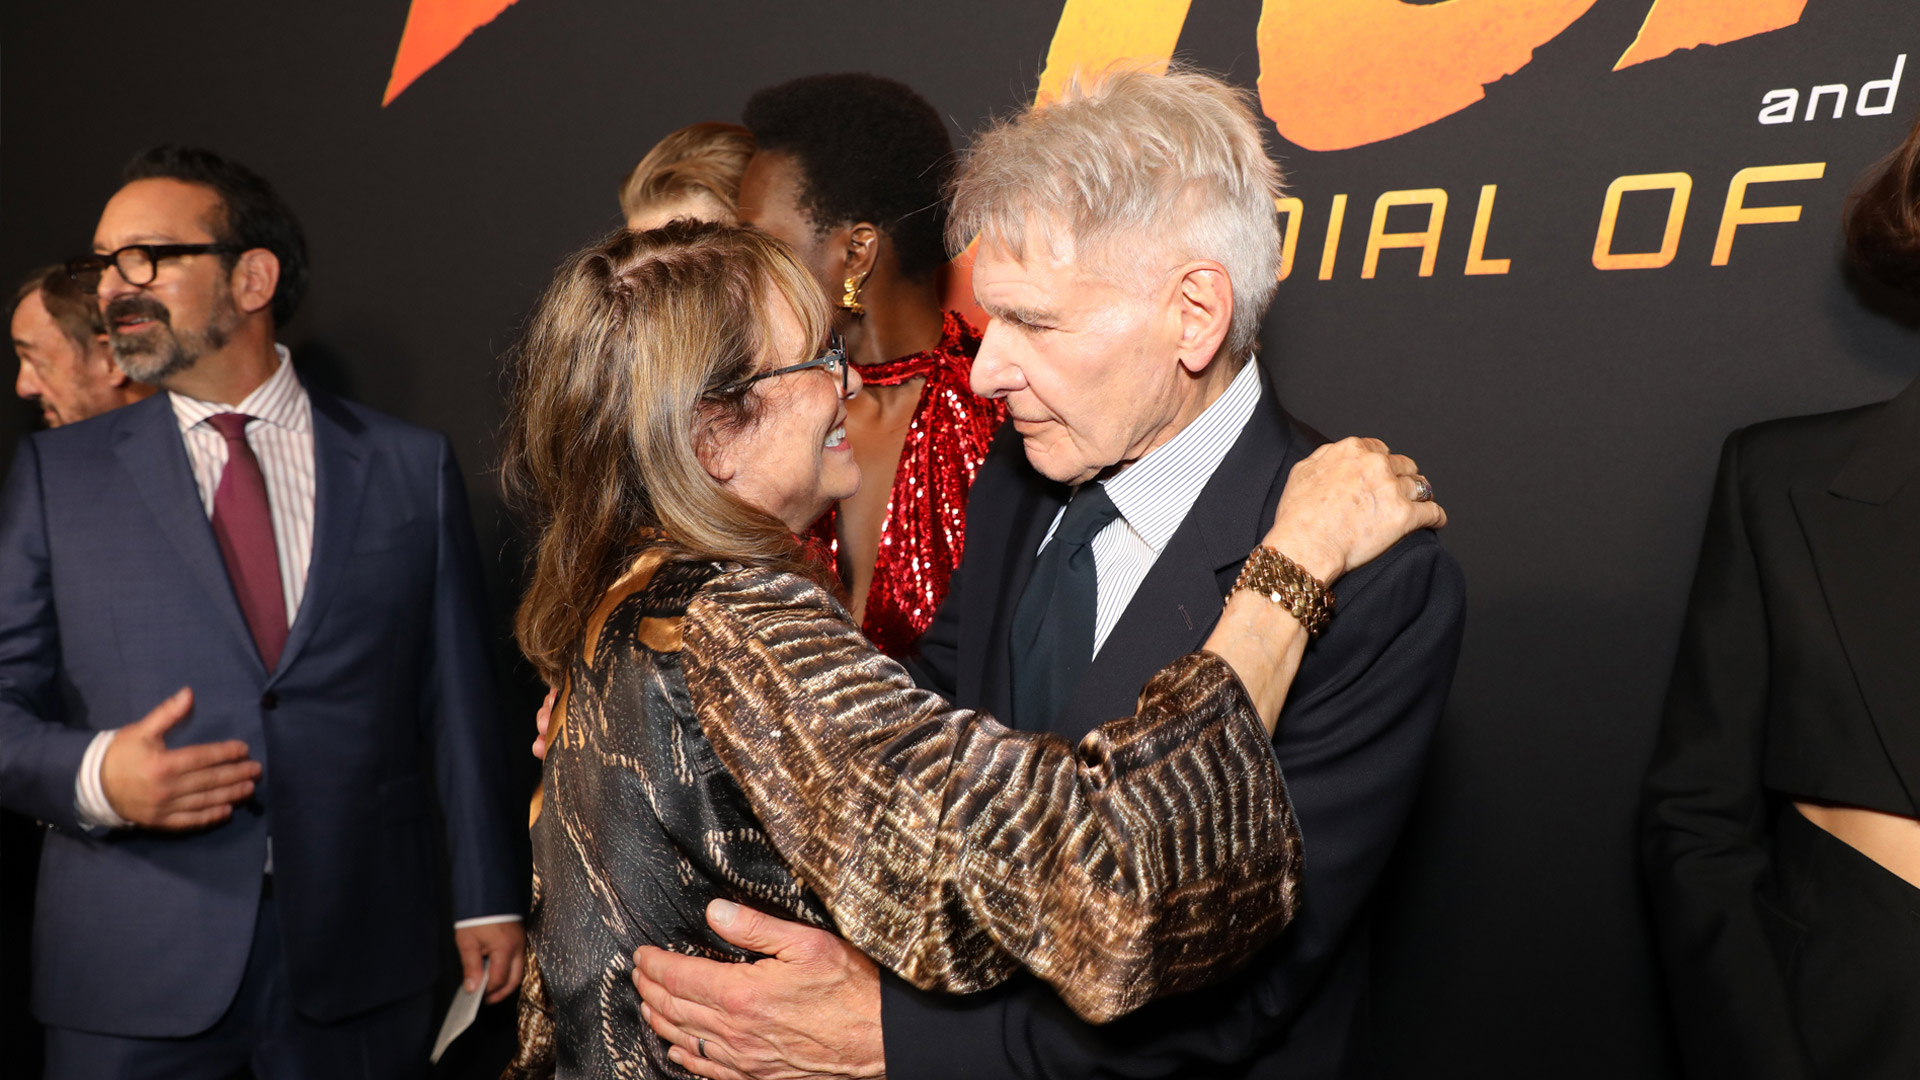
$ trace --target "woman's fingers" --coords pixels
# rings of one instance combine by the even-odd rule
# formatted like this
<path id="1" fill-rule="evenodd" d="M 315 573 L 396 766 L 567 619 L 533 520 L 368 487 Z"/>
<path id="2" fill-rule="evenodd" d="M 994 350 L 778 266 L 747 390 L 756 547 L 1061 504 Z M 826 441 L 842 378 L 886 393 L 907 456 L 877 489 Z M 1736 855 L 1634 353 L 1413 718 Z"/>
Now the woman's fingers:
<path id="1" fill-rule="evenodd" d="M 1380 439 L 1352 437 L 1321 446 L 1293 468 L 1267 541 L 1326 582 L 1371 560 L 1416 529 L 1442 527 L 1446 522 L 1446 513 L 1435 504 L 1433 487 L 1420 472 L 1418 461 L 1407 455 L 1394 453 Z"/>

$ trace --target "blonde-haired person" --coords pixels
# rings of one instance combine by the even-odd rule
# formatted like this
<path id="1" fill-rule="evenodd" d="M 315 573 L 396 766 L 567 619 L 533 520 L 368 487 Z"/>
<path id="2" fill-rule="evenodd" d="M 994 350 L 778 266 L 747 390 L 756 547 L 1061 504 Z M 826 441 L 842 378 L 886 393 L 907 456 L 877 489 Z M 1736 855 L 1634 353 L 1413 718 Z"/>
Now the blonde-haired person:
<path id="1" fill-rule="evenodd" d="M 1299 853 L 1284 782 L 1267 742 L 1310 634 L 1327 614 L 1304 596 L 1282 603 L 1260 591 L 1239 590 L 1202 650 L 1169 659 L 1130 705 L 1075 746 L 1059 736 L 1015 732 L 923 689 L 861 636 L 796 534 L 861 481 L 844 441 L 845 404 L 861 383 L 831 334 L 824 301 L 786 245 L 755 231 L 681 219 L 652 232 L 621 232 L 566 263 L 534 315 L 519 360 L 505 472 L 539 530 L 534 573 L 516 625 L 523 650 L 563 693 L 554 713 L 534 841 L 533 949 L 515 1075 L 672 1076 L 726 1052 L 696 1039 L 681 1049 L 647 1031 L 639 1000 L 624 989 L 632 953 L 643 945 L 735 962 L 752 956 L 709 929 L 702 912 L 747 907 L 834 930 L 917 987 L 950 992 L 981 991 L 1025 969 L 1055 985 L 1075 1010 L 1098 1022 L 1226 973 L 1283 927 L 1295 908 Z M 1445 515 L 1420 497 L 1410 460 L 1346 444 L 1317 453 L 1265 534 L 1277 548 L 1360 563 Z"/>
<path id="2" fill-rule="evenodd" d="M 969 148 L 954 183 L 949 248 L 978 239 L 972 287 L 990 319 L 972 369 L 972 390 L 1006 403 L 1012 432 L 981 465 L 971 496 L 964 560 L 912 667 L 922 684 L 1029 732 L 1075 741 L 1131 708 L 1133 689 L 1233 617 L 1243 556 L 1272 526 L 1274 511 L 1307 496 L 1325 439 L 1287 415 L 1253 357 L 1257 331 L 1276 282 L 1278 172 L 1265 153 L 1249 95 L 1204 74 L 1177 69 L 1166 77 L 1125 70 L 1073 81 L 1058 98 L 994 125 Z M 737 919 L 725 936 L 769 958 L 734 966 L 649 948 L 637 960 L 636 984 L 661 1034 L 727 1064 L 693 1063 L 700 1076 L 1050 1077 L 1340 1076 L 1367 977 L 1367 909 L 1409 811 L 1459 654 L 1465 589 L 1459 568 L 1428 531 L 1415 532 L 1359 569 L 1308 548 L 1284 548 L 1306 578 L 1338 577 L 1339 615 L 1302 658 L 1273 742 L 1306 847 L 1300 915 L 1232 979 L 1148 1004 L 1122 1024 L 1096 1026 L 1064 1005 L 1058 987 L 1028 978 L 995 993 L 955 999 L 879 975 L 857 950 L 815 928 L 758 915 Z M 1163 806 L 1134 821 L 1157 828 L 1194 812 Z"/>
<path id="3" fill-rule="evenodd" d="M 741 177 L 754 151 L 754 139 L 747 129 L 735 124 L 713 121 L 696 123 L 670 133 L 653 146 L 622 182 L 618 199 L 630 230 L 648 230 L 680 217 L 735 224 Z"/>

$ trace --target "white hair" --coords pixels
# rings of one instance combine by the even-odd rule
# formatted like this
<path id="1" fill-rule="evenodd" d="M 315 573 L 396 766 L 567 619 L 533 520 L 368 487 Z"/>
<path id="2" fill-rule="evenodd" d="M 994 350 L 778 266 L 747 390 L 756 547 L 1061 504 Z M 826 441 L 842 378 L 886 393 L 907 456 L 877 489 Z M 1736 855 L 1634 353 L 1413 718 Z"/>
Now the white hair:
<path id="1" fill-rule="evenodd" d="M 1250 94 L 1206 73 L 1176 67 L 1162 76 L 1123 66 L 1072 76 L 1059 96 L 992 125 L 967 151 L 953 181 L 948 240 L 955 253 L 976 237 L 988 238 L 1024 259 L 1028 228 L 1065 229 L 1072 248 L 1076 262 L 1094 258 L 1151 278 L 1187 259 L 1218 261 L 1228 271 L 1233 295 L 1232 323 L 1221 352 L 1235 368 L 1254 351 L 1262 318 L 1276 288 L 1280 238 L 1274 201 L 1281 191 L 1280 169 L 1267 155 Z M 1161 265 L 1138 266 L 1142 249 L 1167 257 Z"/>

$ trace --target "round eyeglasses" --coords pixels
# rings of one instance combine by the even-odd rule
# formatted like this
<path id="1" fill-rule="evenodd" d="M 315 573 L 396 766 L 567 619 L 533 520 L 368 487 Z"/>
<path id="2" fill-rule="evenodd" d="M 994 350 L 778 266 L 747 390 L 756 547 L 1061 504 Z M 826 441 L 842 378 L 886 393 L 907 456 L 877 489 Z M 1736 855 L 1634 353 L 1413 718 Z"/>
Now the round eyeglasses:
<path id="1" fill-rule="evenodd" d="M 85 294 L 95 294 L 105 270 L 110 266 L 116 268 L 122 279 L 130 286 L 140 287 L 153 283 L 160 259 L 200 254 L 230 254 L 240 252 L 241 248 L 232 244 L 196 243 L 192 244 L 142 244 L 128 245 L 108 254 L 91 254 L 68 260 L 65 266 L 67 273 Z"/>
<path id="2" fill-rule="evenodd" d="M 843 399 L 851 397 L 850 362 L 847 356 L 843 338 L 836 332 L 830 338 L 827 348 L 818 356 L 809 361 L 758 373 L 752 376 L 717 386 L 711 393 L 724 394 L 739 391 L 761 380 L 815 368 L 824 368 L 830 376 L 837 376 L 841 384 L 840 394 Z"/>

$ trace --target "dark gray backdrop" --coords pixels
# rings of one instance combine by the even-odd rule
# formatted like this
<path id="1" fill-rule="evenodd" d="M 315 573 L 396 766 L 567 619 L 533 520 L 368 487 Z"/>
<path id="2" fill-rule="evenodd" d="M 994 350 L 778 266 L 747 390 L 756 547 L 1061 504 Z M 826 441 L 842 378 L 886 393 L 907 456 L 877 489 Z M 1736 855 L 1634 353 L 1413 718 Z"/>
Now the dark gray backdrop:
<path id="1" fill-rule="evenodd" d="M 1908 0 L 1812 0 L 1797 27 L 1613 72 L 1651 0 L 1604 0 L 1475 106 L 1411 134 L 1354 150 L 1318 154 L 1274 142 L 1306 211 L 1295 267 L 1268 320 L 1264 347 L 1290 408 L 1326 432 L 1374 434 L 1418 456 L 1454 520 L 1445 537 L 1468 571 L 1471 605 L 1465 658 L 1414 822 L 1383 897 L 1376 1002 L 1367 1027 L 1374 1076 L 1662 1076 L 1673 1070 L 1630 838 L 1636 784 L 1651 744 L 1719 441 L 1735 425 L 1887 398 L 1915 374 L 1920 339 L 1897 304 L 1848 284 L 1839 260 L 1838 214 L 1853 179 L 1900 138 L 1920 103 L 1920 69 L 1906 72 L 1893 115 L 1758 125 L 1767 90 L 1838 83 L 1887 78 L 1898 54 L 1920 49 L 1920 11 Z M 310 379 L 451 435 L 463 456 L 504 636 L 518 558 L 491 472 L 502 400 L 498 358 L 558 258 L 617 223 L 616 182 L 665 131 L 697 119 L 733 118 L 753 88 L 814 71 L 869 70 L 909 81 L 950 118 L 957 139 L 1031 96 L 1060 8 L 1031 0 L 956 3 L 520 0 L 383 110 L 379 103 L 406 13 L 405 1 L 28 4 L 13 0 L 0 15 L 0 283 L 84 249 L 122 161 L 147 143 L 179 139 L 216 147 L 272 177 L 302 214 L 314 252 L 314 289 L 285 338 Z M 1666 269 L 1600 272 L 1590 262 L 1604 191 L 1617 175 L 1688 171 L 1695 184 L 1677 259 Z M 1417 277 L 1418 252 L 1386 251 L 1375 280 L 1358 277 L 1374 200 L 1382 191 L 1434 187 L 1451 195 L 1436 273 Z M 1200 0 L 1189 14 L 1181 54 L 1250 85 L 1258 72 L 1254 0 Z M 1824 180 L 1755 186 L 1749 204 L 1804 204 L 1800 222 L 1741 228 L 1728 267 L 1708 266 L 1730 177 L 1741 167 L 1825 161 Z M 1509 275 L 1461 274 L 1480 185 L 1500 185 L 1487 256 L 1513 259 Z M 1667 202 L 1652 193 L 1624 201 L 1615 250 L 1657 249 Z M 16 935 L 0 962 L 19 985 L 22 866 L 10 858 L 0 918 Z M 1334 279 L 1316 280 L 1332 193 L 1351 196 Z M 32 419 L 0 403 L 0 467 Z M 531 695 L 524 672 L 503 665 L 503 692 L 523 714 Z M 1388 223 L 1414 229 L 1425 211 L 1401 209 Z"/>

